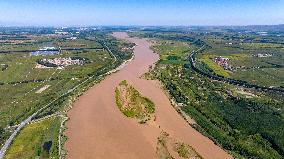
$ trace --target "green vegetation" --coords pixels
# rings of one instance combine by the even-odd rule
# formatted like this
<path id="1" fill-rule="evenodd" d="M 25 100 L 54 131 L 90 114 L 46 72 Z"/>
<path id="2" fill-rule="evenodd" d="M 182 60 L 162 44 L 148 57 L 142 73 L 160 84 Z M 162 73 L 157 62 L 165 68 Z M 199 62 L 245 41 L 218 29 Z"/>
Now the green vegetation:
<path id="1" fill-rule="evenodd" d="M 85 90 L 96 82 L 101 80 L 104 74 L 113 69 L 132 56 L 132 44 L 117 40 L 104 31 L 99 32 L 91 31 L 85 31 L 78 34 L 76 40 L 67 39 L 71 36 L 69 35 L 46 36 L 45 34 L 34 34 L 32 30 L 31 33 L 22 33 L 29 38 L 23 38 L 19 41 L 14 41 L 13 49 L 20 52 L 13 52 L 10 47 L 9 41 L 1 46 L 3 50 L 12 51 L 7 53 L 0 53 L 0 91 L 1 95 L 0 102 L 0 143 L 1 147 L 10 134 L 8 126 L 16 125 L 41 108 L 48 105 L 46 109 L 38 114 L 37 119 L 65 109 L 64 106 L 69 104 L 71 99 L 77 97 Z M 36 68 L 37 60 L 45 58 L 57 58 L 59 57 L 70 57 L 87 59 L 83 65 L 76 65 L 68 66 L 63 69 L 51 68 Z M 61 50 L 60 54 L 36 56 L 32 56 L 29 51 L 25 53 L 25 50 L 34 49 L 39 49 L 46 46 L 52 46 L 63 49 L 74 48 L 80 48 L 73 50 Z M 110 53 L 105 47 L 108 46 L 112 53 Z M 22 43 L 29 43 L 24 45 L 19 45 Z M 74 87 L 77 91 L 72 91 Z M 10 36 L 15 37 L 14 34 Z M 16 35 L 16 37 L 21 35 Z"/>
<path id="2" fill-rule="evenodd" d="M 163 41 L 159 40 L 155 43 L 159 44 L 154 46 L 156 47 L 153 47 L 153 50 L 160 53 L 160 58 L 163 62 L 166 61 L 176 61 L 181 62 L 185 57 L 186 59 L 186 54 L 190 49 L 188 43 L 183 42 L 167 41 Z"/>
<path id="3" fill-rule="evenodd" d="M 173 158 L 170 153 L 167 146 L 167 138 L 169 135 L 168 133 L 164 132 L 162 132 L 160 136 L 158 138 L 156 152 L 159 158 L 160 159 L 173 159 Z"/>
<path id="4" fill-rule="evenodd" d="M 160 51 L 155 50 L 161 55 L 161 62 L 166 59 L 164 55 L 167 53 L 171 54 L 176 59 L 181 59 L 191 52 L 184 53 L 180 51 L 187 46 L 178 47 L 177 43 L 181 43 L 188 44 L 188 50 L 190 50 L 198 48 L 204 44 L 207 46 L 205 50 L 197 56 L 197 60 L 204 71 L 210 73 L 245 81 L 249 83 L 271 87 L 284 87 L 284 50 L 283 35 L 282 37 L 283 31 L 275 31 L 271 27 L 265 36 L 258 33 L 264 30 L 255 31 L 258 29 L 247 27 L 241 29 L 237 27 L 230 28 L 224 27 L 192 27 L 188 30 L 186 27 L 174 28 L 165 28 L 148 28 L 142 31 L 129 33 L 133 36 L 151 38 L 158 42 L 155 47 Z M 212 58 L 221 56 L 229 58 L 229 65 L 232 66 L 232 70 L 229 70 L 229 74 L 223 69 L 214 64 L 212 59 L 208 59 L 208 56 Z M 169 46 L 173 48 L 178 52 L 172 54 L 171 49 L 167 49 Z M 170 61 L 177 63 L 183 63 L 183 60 Z M 258 57 L 258 55 L 264 55 L 266 54 L 270 56 Z M 167 51 L 162 50 L 166 47 Z"/>
<path id="5" fill-rule="evenodd" d="M 160 136 L 158 138 L 156 152 L 158 156 L 159 159 L 166 159 L 181 158 L 188 159 L 192 158 L 197 159 L 202 159 L 202 157 L 191 147 L 185 143 L 178 141 L 170 136 L 171 135 L 165 132 L 161 132 Z"/>
<path id="6" fill-rule="evenodd" d="M 126 80 L 120 82 L 119 86 L 116 88 L 115 93 L 116 103 L 121 112 L 126 116 L 132 118 L 136 118 L 138 119 L 140 123 L 144 123 L 151 119 L 153 116 L 154 111 L 155 113 L 155 106 L 153 102 L 149 99 L 145 97 L 141 96 L 141 94 L 132 86 L 128 84 Z"/>
<path id="7" fill-rule="evenodd" d="M 60 126 L 60 119 L 56 117 L 55 118 L 51 118 L 29 124 L 26 128 L 24 128 L 16 138 L 10 148 L 7 152 L 5 158 L 8 159 L 13 159 L 18 158 L 16 159 L 38 158 L 36 157 L 43 158 L 59 158 L 58 149 L 58 138 Z"/>
<path id="8" fill-rule="evenodd" d="M 188 146 L 183 143 L 178 143 L 177 148 L 177 150 L 176 150 L 180 157 L 187 158 L 189 157 L 189 150 Z"/>
<path id="9" fill-rule="evenodd" d="M 162 59 L 151 73 L 150 77 L 154 77 L 160 80 L 173 98 L 179 103 L 183 103 L 181 109 L 195 120 L 198 124 L 191 125 L 196 129 L 213 140 L 213 141 L 227 150 L 236 158 L 254 158 L 267 159 L 274 158 L 281 159 L 284 155 L 284 115 L 283 108 L 284 102 L 282 93 L 263 92 L 251 89 L 240 88 L 233 85 L 223 83 L 204 77 L 192 70 L 188 62 L 185 58 L 181 63 L 164 63 Z M 244 60 L 249 56 L 245 54 L 227 52 L 223 57 L 231 57 L 232 61 L 237 60 Z M 207 57 L 215 56 L 204 53 L 197 58 Z M 165 43 L 160 42 L 155 45 L 165 45 Z M 155 50 L 159 53 L 163 54 L 163 50 Z M 272 73 L 273 75 L 283 77 L 282 75 Z M 163 46 L 154 46 L 154 48 L 160 48 Z M 177 58 L 183 59 L 184 55 Z M 168 54 L 164 59 L 172 54 Z M 210 49 L 205 52 L 211 52 Z M 217 57 L 222 54 L 216 54 Z M 182 54 L 188 54 L 188 52 Z M 281 81 L 275 81 L 279 83 Z"/>
<path id="10" fill-rule="evenodd" d="M 162 71 L 158 78 L 163 81 L 172 96 L 176 99 L 178 103 L 185 103 L 186 105 L 181 109 L 194 118 L 198 125 L 193 126 L 211 138 L 226 149 L 232 151 L 233 154 L 240 154 L 244 157 L 248 157 L 270 158 L 272 155 L 275 158 L 280 158 L 283 147 L 283 137 L 284 133 L 283 128 L 283 118 L 275 108 L 283 107 L 283 101 L 276 100 L 267 96 L 267 100 L 261 102 L 257 99 L 249 99 L 237 97 L 231 97 L 229 93 L 230 89 L 225 85 L 205 79 L 190 70 L 185 69 L 181 66 L 168 66 L 167 69 Z"/>
<path id="11" fill-rule="evenodd" d="M 202 46 L 207 46 L 196 55 L 197 66 L 204 72 L 240 80 L 253 84 L 270 87 L 284 88 L 284 56 L 283 29 L 277 31 L 271 30 L 264 36 L 259 34 L 255 28 L 221 27 L 194 27 L 189 30 L 185 28 L 149 28 L 139 32 L 130 32 L 132 36 L 146 37 L 155 40 L 153 50 L 160 54 L 161 59 L 155 68 L 144 77 L 159 79 L 177 103 L 183 103 L 179 108 L 196 121 L 192 126 L 229 152 L 236 158 L 283 159 L 284 153 L 284 95 L 276 92 L 265 92 L 258 90 L 245 88 L 213 80 L 199 74 L 193 70 L 188 60 L 188 55 Z M 101 79 L 101 75 L 116 67 L 131 56 L 133 44 L 119 41 L 108 35 L 109 29 L 98 31 L 88 30 L 77 33 L 77 29 L 67 29 L 68 35 L 54 35 L 54 28 L 38 29 L 25 28 L 10 30 L 0 29 L 3 34 L 0 49 L 0 146 L 10 133 L 6 127 L 17 124 L 51 101 L 55 101 L 35 118 L 40 118 L 62 110 L 71 100 L 79 95 L 96 81 Z M 22 131 L 16 139 L 8 153 L 7 158 L 34 158 L 38 156 L 46 158 L 58 155 L 57 141 L 58 133 L 58 117 L 31 124 Z M 115 91 L 116 104 L 125 116 L 138 119 L 141 124 L 153 118 L 155 110 L 154 102 L 142 96 L 136 89 L 123 80 Z M 184 143 L 176 141 L 169 142 L 168 134 L 158 138 L 157 153 L 161 158 L 171 158 L 175 155 L 171 153 L 167 143 L 174 143 L 176 154 L 184 158 L 190 157 L 192 150 Z M 41 69 L 35 67 L 38 60 L 44 58 L 55 58 L 57 57 L 72 57 L 89 59 L 81 66 L 75 65 L 60 69 L 53 68 Z M 31 56 L 29 50 L 39 49 L 46 46 L 51 46 L 63 48 L 59 54 L 42 56 Z M 229 58 L 228 63 L 230 67 L 227 71 L 212 59 L 220 57 Z M 115 62 L 112 54 L 106 50 L 107 45 L 117 59 Z M 65 93 L 78 85 L 76 92 Z M 46 86 L 50 86 L 39 93 L 37 92 Z M 77 36 L 72 41 L 69 36 Z M 73 50 L 71 48 L 81 48 Z"/>
<path id="12" fill-rule="evenodd" d="M 230 77 L 229 73 L 227 71 L 226 72 L 222 66 L 220 66 L 217 64 L 212 60 L 212 56 L 205 55 L 204 54 L 200 60 L 202 62 L 208 66 L 206 67 L 210 67 L 208 68 L 212 69 L 213 72 L 219 75 L 226 77 Z"/>
<path id="13" fill-rule="evenodd" d="M 226 57 L 230 59 L 229 64 L 232 68 L 230 71 L 230 78 L 247 81 L 247 82 L 252 84 L 256 84 L 269 87 L 271 86 L 276 87 L 284 87 L 284 49 L 284 45 L 279 42 L 284 39 L 283 37 L 275 38 L 275 35 L 268 36 L 264 37 L 260 35 L 231 32 L 214 33 L 213 32 L 203 36 L 198 37 L 206 42 L 211 48 L 205 51 L 197 57 L 200 61 L 204 61 L 208 56 L 213 57 Z M 213 60 L 205 62 L 215 73 L 221 75 L 225 75 L 221 73 L 218 68 L 216 71 L 212 65 Z"/>

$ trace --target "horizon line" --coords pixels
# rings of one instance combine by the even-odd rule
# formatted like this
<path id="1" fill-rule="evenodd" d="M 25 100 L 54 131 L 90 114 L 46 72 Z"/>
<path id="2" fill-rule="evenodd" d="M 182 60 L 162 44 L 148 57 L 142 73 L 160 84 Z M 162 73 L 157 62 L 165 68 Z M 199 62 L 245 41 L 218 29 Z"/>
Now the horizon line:
<path id="1" fill-rule="evenodd" d="M 30 28 L 51 28 L 66 27 L 70 28 L 75 27 L 75 28 L 82 27 L 119 27 L 238 27 L 255 26 L 279 26 L 284 25 L 284 23 L 281 23 L 277 24 L 256 24 L 238 25 L 204 25 L 200 24 L 194 25 L 1 25 L 0 23 L 0 28 L 7 28 L 18 27 L 25 28 L 23 27 Z"/>

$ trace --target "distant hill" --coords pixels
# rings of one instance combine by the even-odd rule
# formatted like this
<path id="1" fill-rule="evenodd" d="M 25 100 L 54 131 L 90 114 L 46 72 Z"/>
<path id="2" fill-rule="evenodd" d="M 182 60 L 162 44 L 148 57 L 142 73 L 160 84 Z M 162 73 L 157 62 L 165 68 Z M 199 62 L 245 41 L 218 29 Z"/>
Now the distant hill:
<path id="1" fill-rule="evenodd" d="M 268 31 L 278 32 L 284 32 L 284 24 L 281 24 L 277 25 L 257 25 L 241 26 L 240 26 L 236 28 L 241 28 L 250 30 L 255 31 L 263 31 L 270 32 Z"/>

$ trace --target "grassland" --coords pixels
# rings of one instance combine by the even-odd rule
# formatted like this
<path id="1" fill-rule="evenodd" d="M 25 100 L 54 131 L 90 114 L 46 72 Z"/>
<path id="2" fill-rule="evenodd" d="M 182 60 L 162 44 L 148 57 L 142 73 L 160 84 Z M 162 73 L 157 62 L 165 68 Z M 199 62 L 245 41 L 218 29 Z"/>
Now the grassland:
<path id="1" fill-rule="evenodd" d="M 58 138 L 60 126 L 60 119 L 57 117 L 53 118 L 50 118 L 42 121 L 36 122 L 30 124 L 20 132 L 20 133 L 16 138 L 10 148 L 7 152 L 5 158 L 6 159 L 13 159 L 18 158 L 16 159 L 38 158 L 59 158 L 58 149 Z"/>
<path id="2" fill-rule="evenodd" d="M 125 80 L 121 82 L 120 82 L 119 86 L 116 88 L 115 93 L 116 103 L 121 112 L 126 116 L 131 118 L 135 118 L 139 120 L 139 123 L 145 123 L 153 118 L 153 115 L 155 111 L 155 106 L 153 102 L 149 99 L 147 98 L 142 96 L 134 87 L 129 84 L 128 84 L 126 80 Z"/>

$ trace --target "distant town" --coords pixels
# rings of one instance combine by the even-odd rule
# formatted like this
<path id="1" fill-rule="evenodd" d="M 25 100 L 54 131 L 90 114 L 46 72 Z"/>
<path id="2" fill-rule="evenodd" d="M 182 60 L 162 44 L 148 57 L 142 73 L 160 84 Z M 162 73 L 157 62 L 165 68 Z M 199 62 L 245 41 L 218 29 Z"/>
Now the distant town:
<path id="1" fill-rule="evenodd" d="M 46 58 L 38 60 L 36 67 L 37 68 L 47 68 L 58 67 L 58 69 L 63 69 L 65 67 L 73 65 L 83 65 L 84 63 L 84 59 L 74 58 L 69 57 L 65 58 L 63 58 L 59 57 L 59 58 L 50 59 L 46 59 Z"/>

